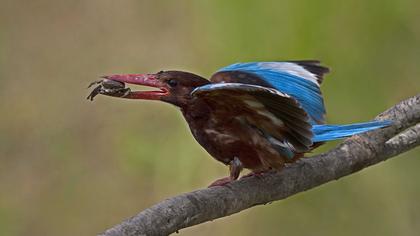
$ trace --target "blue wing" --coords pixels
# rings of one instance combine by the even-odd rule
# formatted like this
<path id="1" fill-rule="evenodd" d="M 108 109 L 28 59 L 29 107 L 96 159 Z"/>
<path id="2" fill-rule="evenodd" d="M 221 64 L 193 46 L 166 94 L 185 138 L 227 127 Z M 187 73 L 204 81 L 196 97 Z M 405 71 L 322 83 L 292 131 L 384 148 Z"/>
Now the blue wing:
<path id="1" fill-rule="evenodd" d="M 323 99 L 319 85 L 322 80 L 322 75 L 328 71 L 328 69 L 319 65 L 319 62 L 315 61 L 297 61 L 293 62 L 261 62 L 239 63 L 230 65 L 219 70 L 213 77 L 217 77 L 218 73 L 231 72 L 243 72 L 255 75 L 262 80 L 281 92 L 288 94 L 298 101 L 311 118 L 310 122 L 313 124 L 320 124 L 324 123 L 325 109 Z M 236 80 L 236 82 L 241 82 L 241 80 Z"/>

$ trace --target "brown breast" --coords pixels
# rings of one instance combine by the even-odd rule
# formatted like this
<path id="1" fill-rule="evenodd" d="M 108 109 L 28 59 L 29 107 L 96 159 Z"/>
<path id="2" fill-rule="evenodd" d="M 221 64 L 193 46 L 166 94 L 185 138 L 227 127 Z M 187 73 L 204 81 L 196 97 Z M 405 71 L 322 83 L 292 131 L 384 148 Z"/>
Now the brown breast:
<path id="1" fill-rule="evenodd" d="M 247 124 L 245 120 L 239 114 L 235 114 L 235 109 L 223 107 L 212 107 L 211 104 L 207 104 L 203 101 L 195 102 L 194 104 L 182 109 L 184 116 L 188 123 L 192 133 L 195 138 L 206 150 L 210 154 L 217 160 L 227 164 L 236 156 L 241 161 L 245 168 L 251 169 L 255 171 L 263 170 L 271 168 L 281 168 L 285 161 L 266 139 L 264 135 L 257 129 Z"/>

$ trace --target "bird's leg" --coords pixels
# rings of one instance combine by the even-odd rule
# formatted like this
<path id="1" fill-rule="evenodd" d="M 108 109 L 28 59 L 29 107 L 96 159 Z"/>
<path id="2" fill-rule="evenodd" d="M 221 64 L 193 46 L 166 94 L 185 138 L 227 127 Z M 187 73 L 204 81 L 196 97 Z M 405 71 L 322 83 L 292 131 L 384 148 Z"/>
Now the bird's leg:
<path id="1" fill-rule="evenodd" d="M 222 178 L 215 181 L 207 187 L 222 186 L 223 186 L 237 179 L 238 179 L 239 175 L 243 168 L 243 166 L 240 160 L 236 157 L 234 157 L 234 159 L 229 163 L 229 167 L 230 175 L 227 177 Z"/>
<path id="2" fill-rule="evenodd" d="M 240 160 L 236 157 L 234 157 L 234 159 L 230 162 L 229 169 L 230 173 L 230 177 L 234 180 L 238 179 L 239 175 L 243 168 L 243 166 Z"/>

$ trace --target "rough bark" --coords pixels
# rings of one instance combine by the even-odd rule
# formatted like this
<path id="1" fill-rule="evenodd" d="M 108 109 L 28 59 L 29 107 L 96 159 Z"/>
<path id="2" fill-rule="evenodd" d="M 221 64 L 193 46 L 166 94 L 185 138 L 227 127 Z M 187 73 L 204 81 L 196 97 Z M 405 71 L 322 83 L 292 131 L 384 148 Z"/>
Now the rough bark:
<path id="1" fill-rule="evenodd" d="M 281 171 L 263 174 L 262 176 L 245 178 L 223 187 L 206 188 L 183 194 L 167 199 L 147 209 L 100 234 L 101 236 L 167 235 L 184 228 L 233 214 L 257 205 L 266 204 L 273 201 L 284 199 L 290 196 L 353 173 L 414 148 L 420 144 L 420 94 L 401 102 L 378 116 L 377 120 L 393 120 L 393 126 L 349 138 L 335 148 L 325 153 L 308 158 L 302 159 L 295 163 L 289 165 Z"/>

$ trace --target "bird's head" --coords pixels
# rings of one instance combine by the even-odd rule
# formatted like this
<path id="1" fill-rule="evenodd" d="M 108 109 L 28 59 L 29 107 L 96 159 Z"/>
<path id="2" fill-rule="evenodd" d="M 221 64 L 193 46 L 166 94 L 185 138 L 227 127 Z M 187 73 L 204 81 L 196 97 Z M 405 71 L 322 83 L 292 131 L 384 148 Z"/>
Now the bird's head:
<path id="1" fill-rule="evenodd" d="M 103 76 L 104 80 L 101 81 L 101 89 L 97 92 L 106 95 L 133 99 L 156 100 L 160 100 L 181 107 L 186 105 L 191 97 L 191 92 L 197 87 L 210 83 L 208 80 L 192 73 L 180 71 L 162 71 L 155 74 L 135 74 L 117 75 Z M 130 84 L 146 86 L 156 88 L 160 90 L 144 91 L 135 91 L 125 88 L 125 83 Z M 115 81 L 120 82 L 119 85 L 120 89 L 124 88 L 125 93 L 113 93 L 112 85 Z M 109 89 L 104 88 L 106 81 L 111 85 Z"/>

